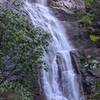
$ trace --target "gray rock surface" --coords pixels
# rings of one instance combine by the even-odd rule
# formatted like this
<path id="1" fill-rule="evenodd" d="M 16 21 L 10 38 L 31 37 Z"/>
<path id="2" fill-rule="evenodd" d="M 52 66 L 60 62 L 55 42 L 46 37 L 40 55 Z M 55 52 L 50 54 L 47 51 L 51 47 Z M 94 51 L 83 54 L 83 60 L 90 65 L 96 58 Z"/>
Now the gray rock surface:
<path id="1" fill-rule="evenodd" d="M 51 7 L 55 9 L 62 10 L 67 13 L 72 13 L 72 10 L 80 10 L 85 8 L 84 3 L 84 1 L 82 0 L 49 0 L 50 7 Z"/>

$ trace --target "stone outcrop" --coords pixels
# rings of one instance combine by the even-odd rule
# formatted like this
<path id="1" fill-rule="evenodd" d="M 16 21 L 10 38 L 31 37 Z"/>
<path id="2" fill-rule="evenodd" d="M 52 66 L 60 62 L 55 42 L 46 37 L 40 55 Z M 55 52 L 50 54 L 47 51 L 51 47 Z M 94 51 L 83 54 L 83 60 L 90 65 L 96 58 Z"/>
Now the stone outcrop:
<path id="1" fill-rule="evenodd" d="M 55 9 L 61 10 L 67 13 L 72 13 L 73 9 L 75 11 L 76 10 L 80 10 L 85 8 L 83 0 L 49 0 L 49 3 L 50 7 L 54 8 Z"/>

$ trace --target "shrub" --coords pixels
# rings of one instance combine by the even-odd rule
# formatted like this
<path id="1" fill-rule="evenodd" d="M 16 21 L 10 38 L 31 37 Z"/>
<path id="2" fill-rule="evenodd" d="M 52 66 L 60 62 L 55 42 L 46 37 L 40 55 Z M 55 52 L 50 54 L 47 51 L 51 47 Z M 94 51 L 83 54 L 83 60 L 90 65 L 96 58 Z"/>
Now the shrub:
<path id="1" fill-rule="evenodd" d="M 38 69 L 41 64 L 43 64 L 42 58 L 44 50 L 48 43 L 48 38 L 49 40 L 50 36 L 48 33 L 40 31 L 39 29 L 35 29 L 30 21 L 27 19 L 25 14 L 22 14 L 15 10 L 0 7 L 0 92 L 1 92 L 3 88 L 4 90 L 9 92 L 9 89 L 12 90 L 11 87 L 15 89 L 13 89 L 16 93 L 17 91 L 22 92 L 19 94 L 23 94 L 25 89 L 25 91 L 27 91 L 25 95 L 22 96 L 23 98 L 17 100 L 31 100 L 29 99 L 24 99 L 24 97 L 27 97 L 28 90 L 30 94 L 31 93 L 33 88 L 34 77 L 38 76 Z M 36 75 L 33 74 L 35 73 Z M 6 83 L 4 82 L 7 81 Z"/>

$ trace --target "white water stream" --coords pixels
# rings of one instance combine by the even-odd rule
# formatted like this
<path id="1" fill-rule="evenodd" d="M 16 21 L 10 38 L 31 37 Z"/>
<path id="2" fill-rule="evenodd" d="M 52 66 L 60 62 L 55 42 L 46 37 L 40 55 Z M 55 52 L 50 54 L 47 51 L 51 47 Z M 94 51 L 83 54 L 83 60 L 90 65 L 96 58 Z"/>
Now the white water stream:
<path id="1" fill-rule="evenodd" d="M 34 4 L 33 2 L 32 4 L 27 1 L 25 3 L 25 9 L 28 13 L 31 19 L 33 24 L 37 27 L 39 27 L 50 33 L 51 33 L 53 40 L 49 45 L 49 49 L 48 54 L 44 57 L 48 64 L 48 71 L 43 70 L 43 80 L 42 78 L 43 84 L 43 88 L 46 96 L 46 100 L 81 100 L 80 98 L 79 85 L 77 81 L 77 77 L 75 73 L 74 72 L 73 66 L 71 60 L 70 51 L 74 49 L 73 48 L 69 42 L 66 36 L 66 34 L 65 30 L 63 26 L 57 18 L 53 14 L 51 10 L 47 5 L 47 1 L 49 0 L 35 0 Z"/>

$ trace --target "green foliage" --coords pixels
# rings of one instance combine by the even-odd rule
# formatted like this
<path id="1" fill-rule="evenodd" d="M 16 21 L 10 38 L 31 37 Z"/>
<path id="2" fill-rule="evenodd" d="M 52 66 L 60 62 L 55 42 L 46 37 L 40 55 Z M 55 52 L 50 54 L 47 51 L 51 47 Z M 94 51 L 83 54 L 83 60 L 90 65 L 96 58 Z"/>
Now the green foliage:
<path id="1" fill-rule="evenodd" d="M 46 45 L 48 37 L 48 34 L 47 33 L 43 34 L 37 30 L 32 28 L 32 26 L 23 18 L 21 18 L 25 16 L 20 15 L 17 13 L 13 13 L 15 12 L 11 11 L 6 10 L 0 14 L 0 23 L 1 21 L 0 30 L 0 34 L 1 46 L 0 44 L 1 49 L 0 51 L 2 55 L 1 59 L 3 59 L 7 57 L 8 56 L 9 58 L 10 56 L 13 61 L 13 62 L 17 64 L 16 66 L 19 67 L 19 66 L 23 66 L 25 67 L 26 65 L 26 68 L 31 67 L 37 62 L 38 62 L 38 59 L 41 55 L 42 57 L 43 52 L 43 48 L 40 46 L 45 45 Z M 1 65 L 2 67 L 2 63 L 3 63 L 2 61 Z"/>
<path id="2" fill-rule="evenodd" d="M 14 88 L 14 92 L 18 92 L 16 93 L 20 95 L 18 96 L 19 98 L 21 94 L 21 99 L 18 98 L 17 100 L 32 100 L 31 97 L 30 97 L 26 95 L 32 93 L 34 77 L 38 76 L 38 70 L 40 65 L 43 64 L 42 57 L 44 52 L 44 48 L 47 46 L 50 36 L 49 34 L 45 32 L 41 32 L 39 29 L 35 29 L 32 24 L 26 17 L 26 15 L 22 14 L 21 15 L 19 11 L 9 9 L 1 7 L 0 8 L 0 94 L 3 90 L 8 92 Z M 13 83 L 9 82 L 7 81 L 13 81 L 11 82 Z M 5 83 L 6 80 L 7 82 Z M 35 74 L 37 75 L 34 75 Z"/>
<path id="3" fill-rule="evenodd" d="M 100 38 L 99 36 L 95 35 L 90 35 L 90 40 L 94 42 L 97 42 Z"/>
<path id="4" fill-rule="evenodd" d="M 29 91 L 28 92 L 26 88 L 22 86 L 23 85 L 18 82 L 14 83 L 12 82 L 8 83 L 10 82 L 5 82 L 1 85 L 0 86 L 0 95 L 6 94 L 6 95 L 15 95 L 10 97 L 10 96 L 8 97 L 10 98 L 3 97 L 7 99 L 12 98 L 12 100 L 32 100 L 32 95 Z M 2 95 L 1 97 L 3 98 Z"/>
<path id="5" fill-rule="evenodd" d="M 95 13 L 91 14 L 81 15 L 79 19 L 79 23 L 83 24 L 82 25 L 82 26 L 86 26 L 90 24 L 91 24 L 92 21 L 95 17 Z"/>
<path id="6" fill-rule="evenodd" d="M 77 15 L 77 19 L 79 23 L 80 28 L 83 30 L 83 34 L 86 34 L 84 35 L 87 40 L 91 42 L 91 44 L 94 44 L 92 45 L 91 46 L 91 47 L 95 45 L 95 47 L 100 48 L 100 42 L 99 44 L 100 40 L 99 37 L 100 39 L 100 27 L 99 29 L 100 25 L 100 1 L 98 0 L 85 0 L 85 3 L 86 7 L 85 12 L 78 12 Z"/>
<path id="7" fill-rule="evenodd" d="M 85 37 L 85 41 L 87 38 L 87 41 L 91 41 L 91 44 L 94 44 L 90 46 L 90 49 L 88 48 L 90 50 L 90 54 L 92 54 L 92 50 L 91 52 L 92 48 L 93 50 L 94 53 L 95 51 L 93 48 L 100 48 L 100 0 L 85 0 L 85 3 L 86 7 L 85 12 L 81 13 L 78 14 L 77 17 L 79 21 L 80 28 L 84 31 L 82 31 L 83 33 L 82 37 L 83 36 Z M 100 70 L 99 66 L 100 68 L 100 61 L 98 59 L 100 58 L 99 53 L 95 55 L 96 54 L 90 55 L 87 56 L 87 51 L 86 53 L 85 51 L 86 55 L 82 55 L 82 57 L 80 59 L 81 66 L 81 70 L 84 75 L 86 75 L 84 78 L 85 78 L 86 84 L 88 84 L 87 88 L 89 85 L 90 87 L 90 89 L 88 91 L 91 93 L 86 93 L 87 98 L 90 100 L 99 100 L 100 98 L 100 82 L 99 78 L 96 78 L 100 76 L 98 74 Z M 87 80 L 88 78 L 86 77 L 91 77 L 89 78 L 91 79 Z M 90 76 L 89 74 L 88 76 L 89 72 L 91 73 Z M 95 50 L 98 51 L 98 50 L 99 49 Z M 88 73 L 87 76 L 86 73 L 87 73 Z M 83 41 L 84 43 L 84 40 Z"/>
<path id="8" fill-rule="evenodd" d="M 85 3 L 86 7 L 90 7 L 94 2 L 96 0 L 85 0 Z"/>

